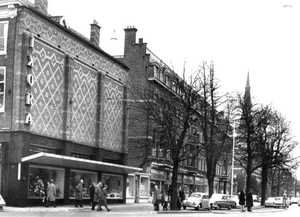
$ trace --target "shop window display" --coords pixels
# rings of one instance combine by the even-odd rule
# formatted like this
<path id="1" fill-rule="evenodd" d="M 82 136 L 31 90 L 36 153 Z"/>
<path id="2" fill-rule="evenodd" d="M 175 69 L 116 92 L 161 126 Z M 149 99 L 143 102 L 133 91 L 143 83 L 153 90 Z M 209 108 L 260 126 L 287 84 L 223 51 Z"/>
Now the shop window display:
<path id="1" fill-rule="evenodd" d="M 102 179 L 103 185 L 106 184 L 107 184 L 108 188 L 107 187 L 108 197 L 110 199 L 122 199 L 123 197 L 123 176 L 117 175 L 107 174 L 103 174 Z"/>
<path id="2" fill-rule="evenodd" d="M 134 188 L 135 176 L 130 175 L 127 177 L 126 192 L 126 197 L 129 198 L 134 198 L 134 194 L 135 190 Z"/>
<path id="3" fill-rule="evenodd" d="M 140 190 L 140 196 L 143 197 L 148 197 L 149 195 L 149 183 L 150 181 L 148 177 L 141 177 Z"/>
<path id="4" fill-rule="evenodd" d="M 42 198 L 47 195 L 46 194 L 46 190 L 50 179 L 54 179 L 54 184 L 56 187 L 56 197 L 59 198 L 63 198 L 64 196 L 64 169 L 51 167 L 46 167 L 40 166 L 30 165 L 29 170 L 29 180 L 28 197 L 31 198 Z"/>
<path id="5" fill-rule="evenodd" d="M 96 184 L 97 184 L 98 180 L 98 176 L 96 172 L 91 172 L 76 170 L 71 170 L 70 178 L 69 193 L 69 198 L 74 199 L 75 197 L 76 190 L 75 188 L 81 179 L 84 181 L 83 186 L 83 199 L 90 199 L 89 190 L 89 189 L 93 182 Z"/>

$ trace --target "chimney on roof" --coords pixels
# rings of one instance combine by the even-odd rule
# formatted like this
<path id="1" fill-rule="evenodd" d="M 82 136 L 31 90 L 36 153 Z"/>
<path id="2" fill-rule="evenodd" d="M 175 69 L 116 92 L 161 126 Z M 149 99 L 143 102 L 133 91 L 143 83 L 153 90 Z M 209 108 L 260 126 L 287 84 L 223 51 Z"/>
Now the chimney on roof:
<path id="1" fill-rule="evenodd" d="M 95 20 L 93 20 L 93 24 L 90 24 L 91 26 L 90 38 L 90 42 L 94 44 L 94 45 L 99 47 L 100 37 L 100 29 L 101 27 L 99 26 L 97 21 Z"/>
<path id="2" fill-rule="evenodd" d="M 35 8 L 46 15 L 48 15 L 48 0 L 35 0 L 34 3 L 34 8 Z"/>
<path id="3" fill-rule="evenodd" d="M 136 43 L 136 35 L 137 29 L 133 27 L 135 26 L 131 26 L 124 29 L 125 33 L 125 40 L 124 51 L 124 55 L 126 55 L 130 49 L 132 45 Z"/>

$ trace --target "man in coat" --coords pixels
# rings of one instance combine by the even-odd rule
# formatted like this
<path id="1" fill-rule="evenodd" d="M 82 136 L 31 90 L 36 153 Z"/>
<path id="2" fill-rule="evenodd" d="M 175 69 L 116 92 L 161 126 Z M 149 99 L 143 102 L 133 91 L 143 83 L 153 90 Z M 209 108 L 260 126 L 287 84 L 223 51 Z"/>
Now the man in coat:
<path id="1" fill-rule="evenodd" d="M 92 182 L 90 187 L 89 190 L 90 200 L 92 208 L 93 211 L 95 206 L 96 205 L 92 205 L 94 204 L 94 200 L 95 188 L 95 184 L 96 183 Z"/>
<path id="2" fill-rule="evenodd" d="M 107 191 L 107 187 L 109 187 L 105 184 L 103 188 L 102 189 L 102 196 L 103 194 L 102 201 L 101 200 L 100 205 L 102 205 L 107 209 L 108 213 L 111 209 L 108 208 L 107 203 L 107 195 L 108 197 Z M 100 207 L 101 209 L 101 206 Z"/>
<path id="3" fill-rule="evenodd" d="M 248 212 L 252 212 L 253 201 L 253 197 L 251 191 L 249 190 L 246 195 L 246 202 L 247 210 Z"/>
<path id="4" fill-rule="evenodd" d="M 76 190 L 75 193 L 75 207 L 78 207 L 78 205 L 81 207 L 83 207 L 82 203 L 83 191 L 83 179 L 80 179 L 80 181 L 76 187 L 75 190 Z"/>
<path id="5" fill-rule="evenodd" d="M 46 207 L 53 205 L 55 207 L 56 207 L 55 203 L 56 191 L 56 187 L 55 187 L 53 179 L 52 178 L 49 182 L 48 186 L 47 187 L 47 192 Z"/>
<path id="6" fill-rule="evenodd" d="M 161 199 L 160 197 L 160 193 L 157 185 L 155 185 L 154 189 L 154 193 L 152 203 L 154 206 L 154 211 L 159 211 L 159 204 Z"/>

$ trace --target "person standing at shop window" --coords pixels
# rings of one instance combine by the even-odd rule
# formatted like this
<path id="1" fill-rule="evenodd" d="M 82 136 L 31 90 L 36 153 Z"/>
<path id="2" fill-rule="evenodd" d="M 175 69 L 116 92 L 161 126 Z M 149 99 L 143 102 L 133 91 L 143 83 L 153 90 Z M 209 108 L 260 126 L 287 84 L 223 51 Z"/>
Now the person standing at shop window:
<path id="1" fill-rule="evenodd" d="M 90 201 L 92 208 L 93 211 L 95 206 L 94 204 L 94 200 L 95 188 L 95 184 L 96 183 L 92 182 L 90 188 L 89 189 Z"/>
<path id="2" fill-rule="evenodd" d="M 82 203 L 83 191 L 83 179 L 80 179 L 80 181 L 76 187 L 75 190 L 75 207 L 78 207 L 78 205 L 81 207 L 83 207 Z"/>
<path id="3" fill-rule="evenodd" d="M 47 194 L 46 203 L 46 207 L 53 205 L 53 207 L 56 207 L 55 203 L 56 191 L 56 187 L 55 187 L 53 179 L 50 179 L 50 182 L 47 187 Z"/>

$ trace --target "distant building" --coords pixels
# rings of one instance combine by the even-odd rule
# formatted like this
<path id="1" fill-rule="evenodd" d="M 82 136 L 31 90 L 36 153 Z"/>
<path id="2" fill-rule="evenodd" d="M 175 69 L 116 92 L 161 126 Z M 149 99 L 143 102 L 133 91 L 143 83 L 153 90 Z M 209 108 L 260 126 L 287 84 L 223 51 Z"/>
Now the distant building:
<path id="1" fill-rule="evenodd" d="M 8 205 L 18 206 L 41 205 L 46 190 L 47 182 L 52 178 L 57 190 L 57 204 L 72 204 L 74 200 L 75 187 L 80 179 L 84 179 L 84 201 L 89 204 L 89 186 L 93 182 L 101 181 L 108 184 L 108 201 L 116 203 L 126 203 L 126 179 L 128 173 L 141 172 L 143 169 L 127 166 L 127 109 L 123 102 L 127 99 L 126 83 L 128 78 L 128 67 L 99 48 L 100 28 L 95 20 L 91 26 L 91 38 L 87 39 L 69 27 L 63 16 L 50 16 L 47 10 L 48 0 L 36 0 L 34 5 L 24 0 L 0 0 L 0 191 Z"/>

